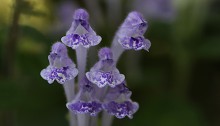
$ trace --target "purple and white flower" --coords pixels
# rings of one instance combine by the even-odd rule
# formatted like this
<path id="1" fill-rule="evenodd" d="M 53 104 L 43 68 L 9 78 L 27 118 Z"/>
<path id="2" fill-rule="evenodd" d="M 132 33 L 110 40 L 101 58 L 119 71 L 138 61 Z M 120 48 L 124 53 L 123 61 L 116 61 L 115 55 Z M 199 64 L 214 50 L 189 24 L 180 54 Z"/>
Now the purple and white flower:
<path id="1" fill-rule="evenodd" d="M 55 79 L 58 83 L 63 84 L 67 81 L 71 80 L 71 79 L 75 78 L 78 73 L 78 71 L 75 67 L 75 65 L 68 56 L 66 47 L 65 46 L 65 45 L 59 42 L 56 42 L 52 47 L 52 49 L 50 55 L 48 56 L 49 62 L 50 63 L 48 67 L 47 68 L 42 70 L 40 74 L 43 79 L 47 80 L 49 84 L 52 84 Z"/>
<path id="2" fill-rule="evenodd" d="M 112 58 L 112 53 L 110 49 L 108 48 L 102 48 L 99 52 L 99 56 L 100 60 L 90 69 L 90 72 L 87 72 L 86 75 L 89 81 L 90 81 L 95 84 L 99 87 L 101 88 L 107 86 L 105 85 L 109 85 L 111 87 L 115 87 L 115 86 L 120 84 L 124 81 L 125 77 L 123 74 L 120 74 L 119 70 L 116 68 L 115 63 Z"/>
<path id="3" fill-rule="evenodd" d="M 70 102 L 69 101 L 66 105 L 68 109 L 76 114 L 83 114 L 87 113 L 91 115 L 92 116 L 96 116 L 101 110 L 102 112 L 102 104 L 97 97 L 97 91 L 93 84 L 85 77 L 81 80 L 80 85 L 80 90 L 78 94 L 74 100 Z"/>
<path id="4" fill-rule="evenodd" d="M 111 88 L 109 89 L 106 96 L 105 96 L 103 105 L 103 109 L 108 112 L 108 113 L 117 117 L 118 118 L 125 118 L 123 117 L 128 116 L 130 118 L 134 117 L 132 115 L 137 111 L 139 107 L 138 103 L 134 102 L 130 99 L 130 97 L 132 93 L 127 87 L 124 81 L 122 84 L 115 86 L 117 87 Z"/>
<path id="5" fill-rule="evenodd" d="M 89 48 L 90 46 L 94 46 L 99 44 L 101 40 L 101 37 L 97 35 L 96 34 L 94 30 L 91 27 L 88 21 L 89 17 L 89 14 L 83 9 L 79 9 L 75 11 L 71 28 L 67 31 L 66 36 L 62 37 L 61 40 L 64 44 L 73 49 L 75 49 L 79 47 L 80 45 L 86 48 Z"/>
<path id="6" fill-rule="evenodd" d="M 119 44 L 125 49 L 130 49 L 139 50 L 143 49 L 148 51 L 151 45 L 150 41 L 149 40 L 144 38 L 144 36 L 143 36 L 146 31 L 148 26 L 147 21 L 144 20 L 143 16 L 139 13 L 134 11 L 134 12 L 129 13 L 127 17 L 117 33 L 118 39 Z"/>

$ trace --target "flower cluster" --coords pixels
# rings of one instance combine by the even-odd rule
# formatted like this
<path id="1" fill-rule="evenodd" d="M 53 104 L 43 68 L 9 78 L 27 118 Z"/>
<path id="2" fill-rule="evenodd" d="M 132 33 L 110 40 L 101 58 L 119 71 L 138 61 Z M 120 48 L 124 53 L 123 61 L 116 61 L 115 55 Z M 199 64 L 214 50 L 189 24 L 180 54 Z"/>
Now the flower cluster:
<path id="1" fill-rule="evenodd" d="M 128 88 L 126 84 L 125 76 L 119 72 L 116 66 L 118 57 L 114 58 L 115 53 L 111 50 L 116 50 L 114 45 L 112 48 L 105 47 L 100 49 L 98 55 L 100 60 L 87 72 L 82 71 L 87 67 L 81 65 L 86 63 L 86 56 L 80 54 L 86 54 L 89 47 L 97 45 L 101 42 L 101 38 L 91 27 L 88 21 L 89 17 L 88 13 L 83 9 L 79 9 L 75 11 L 72 24 L 70 28 L 67 32 L 65 36 L 61 38 L 61 42 L 56 42 L 52 47 L 52 49 L 48 57 L 49 61 L 49 66 L 41 71 L 41 75 L 43 79 L 47 80 L 49 84 L 53 83 L 55 79 L 58 83 L 69 86 L 70 85 L 74 85 L 75 79 L 74 79 L 78 74 L 78 90 L 77 94 L 69 93 L 77 89 L 71 89 L 65 90 L 66 95 L 73 95 L 66 105 L 69 110 L 73 113 L 78 114 L 88 114 L 92 116 L 96 116 L 99 112 L 104 111 L 118 118 L 122 118 L 126 117 L 132 118 L 133 114 L 137 111 L 139 107 L 138 103 L 132 101 L 130 97 L 132 93 Z M 143 36 L 147 29 L 147 22 L 143 18 L 141 14 L 137 12 L 131 12 L 125 20 L 119 29 L 117 33 L 113 43 L 117 43 L 116 45 L 122 48 L 115 47 L 122 50 L 118 52 L 123 52 L 123 50 L 129 49 L 139 50 L 144 49 L 148 51 L 150 47 L 150 41 Z M 77 54 L 77 63 L 77 68 L 73 61 L 69 58 L 66 46 L 76 50 Z"/>

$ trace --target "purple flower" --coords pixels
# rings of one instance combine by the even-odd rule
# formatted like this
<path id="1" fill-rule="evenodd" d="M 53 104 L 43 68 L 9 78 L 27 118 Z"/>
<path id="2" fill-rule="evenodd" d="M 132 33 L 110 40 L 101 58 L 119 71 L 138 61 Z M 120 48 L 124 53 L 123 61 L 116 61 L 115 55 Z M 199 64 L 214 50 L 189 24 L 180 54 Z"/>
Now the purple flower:
<path id="1" fill-rule="evenodd" d="M 127 87 L 125 81 L 118 85 L 113 88 L 109 88 L 108 92 L 106 94 L 105 99 L 104 97 L 103 109 L 107 111 L 108 113 L 117 117 L 118 118 L 124 118 L 125 116 L 129 116 L 127 117 L 132 118 L 132 115 L 137 111 L 139 107 L 138 103 L 134 102 L 130 99 L 130 97 L 132 93 Z"/>
<path id="2" fill-rule="evenodd" d="M 75 11 L 71 28 L 67 31 L 66 36 L 62 37 L 61 40 L 64 44 L 73 49 L 75 49 L 80 45 L 86 48 L 89 48 L 90 46 L 94 46 L 100 43 L 101 39 L 101 37 L 97 35 L 96 35 L 95 31 L 91 28 L 88 21 L 89 17 L 89 14 L 83 9 L 79 9 Z"/>
<path id="3" fill-rule="evenodd" d="M 144 20 L 143 16 L 139 13 L 134 11 L 134 12 L 129 13 L 129 14 L 122 25 L 121 26 L 117 34 L 118 38 L 118 41 L 121 46 L 125 49 L 130 49 L 139 50 L 144 49 L 148 51 L 151 45 L 150 41 L 149 40 L 144 38 L 143 34 L 146 32 L 148 25 L 147 26 L 147 21 Z"/>
<path id="4" fill-rule="evenodd" d="M 48 56 L 49 62 L 50 63 L 48 67 L 47 68 L 42 70 L 40 74 L 43 79 L 47 80 L 49 84 L 53 83 L 55 79 L 58 83 L 63 84 L 67 81 L 71 80 L 71 79 L 75 78 L 78 73 L 78 71 L 75 67 L 75 65 L 68 56 L 66 47 L 65 46 L 65 45 L 59 42 L 56 42 L 52 47 L 52 49 L 50 55 Z"/>
<path id="5" fill-rule="evenodd" d="M 101 88 L 107 85 L 111 86 L 109 87 L 114 87 L 119 84 L 120 84 L 124 81 L 125 77 L 124 75 L 119 73 L 118 69 L 116 67 L 114 62 L 112 58 L 112 53 L 110 49 L 108 48 L 104 48 L 99 51 L 99 55 L 100 61 L 99 61 L 89 70 L 91 71 L 86 73 L 86 78 L 87 76 L 88 80 L 95 84 L 99 87 Z"/>
<path id="6" fill-rule="evenodd" d="M 133 114 L 138 110 L 139 106 L 136 102 L 129 101 L 125 101 L 120 103 L 114 101 L 110 101 L 112 102 L 109 102 L 103 105 L 103 108 L 110 114 L 115 116 L 120 119 L 125 117 L 126 116 L 130 117 L 128 118 L 133 118 Z"/>
<path id="7" fill-rule="evenodd" d="M 100 90 L 98 91 L 97 88 L 93 87 L 96 85 L 93 85 L 85 76 L 80 82 L 80 91 L 79 91 L 77 96 L 76 97 L 73 101 L 67 103 L 66 105 L 69 110 L 77 114 L 78 113 L 87 113 L 91 115 L 92 116 L 96 116 L 101 110 L 102 112 L 102 104 L 97 96 L 97 92 L 99 92 Z"/>

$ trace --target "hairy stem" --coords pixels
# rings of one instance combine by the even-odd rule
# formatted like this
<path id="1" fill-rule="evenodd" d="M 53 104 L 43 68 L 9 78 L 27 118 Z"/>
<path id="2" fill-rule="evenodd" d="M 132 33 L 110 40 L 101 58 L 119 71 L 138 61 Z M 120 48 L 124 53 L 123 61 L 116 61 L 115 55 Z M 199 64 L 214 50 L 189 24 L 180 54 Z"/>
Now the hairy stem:
<path id="1" fill-rule="evenodd" d="M 109 115 L 105 110 L 102 114 L 102 125 L 100 126 L 111 126 L 114 118 L 113 117 L 112 115 Z"/>
<path id="2" fill-rule="evenodd" d="M 86 65 L 87 53 L 87 49 L 82 46 L 79 46 L 76 50 L 77 60 L 78 72 L 79 70 L 78 78 L 78 82 L 80 82 L 80 81 L 83 77 L 85 75 Z M 78 122 L 78 126 L 89 126 L 89 119 L 90 117 L 86 114 L 78 114 L 77 117 Z"/>
<path id="3" fill-rule="evenodd" d="M 113 40 L 111 48 L 113 55 L 113 59 L 115 62 L 116 63 L 117 63 L 119 58 L 122 54 L 124 51 L 124 50 L 118 42 L 118 40 L 117 33 Z"/>
<path id="4" fill-rule="evenodd" d="M 89 123 L 90 119 L 88 114 L 78 114 L 77 117 L 78 122 L 78 126 L 89 126 Z"/>
<path id="5" fill-rule="evenodd" d="M 67 100 L 67 102 L 70 102 L 74 99 L 75 95 L 75 90 L 74 79 L 73 79 L 69 81 L 67 81 L 64 85 L 63 84 L 65 93 Z M 70 111 L 69 110 L 70 120 L 70 126 L 77 126 L 77 118 L 75 114 Z"/>
<path id="6" fill-rule="evenodd" d="M 90 120 L 90 126 L 97 126 L 98 125 L 97 122 L 97 117 L 91 117 Z"/>
<path id="7" fill-rule="evenodd" d="M 79 46 L 76 50 L 77 61 L 78 71 L 79 71 L 78 78 L 78 82 L 82 79 L 85 74 L 86 66 L 87 53 L 87 49 L 82 46 Z"/>

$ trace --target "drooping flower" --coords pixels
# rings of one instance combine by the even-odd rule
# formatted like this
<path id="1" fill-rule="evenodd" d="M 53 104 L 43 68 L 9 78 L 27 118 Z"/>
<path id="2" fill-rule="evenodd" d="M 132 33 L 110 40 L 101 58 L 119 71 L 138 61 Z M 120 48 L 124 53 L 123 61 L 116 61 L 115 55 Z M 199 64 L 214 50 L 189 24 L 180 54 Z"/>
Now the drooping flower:
<path id="1" fill-rule="evenodd" d="M 90 70 L 90 72 L 87 72 L 86 75 L 89 81 L 90 81 L 95 84 L 99 87 L 101 88 L 106 86 L 107 85 L 111 86 L 109 87 L 114 87 L 119 84 L 120 84 L 124 81 L 125 77 L 122 73 L 121 75 L 119 71 L 116 67 L 115 63 L 112 58 L 112 53 L 110 49 L 108 48 L 102 48 L 99 52 L 99 59 L 100 59 Z"/>
<path id="2" fill-rule="evenodd" d="M 49 56 L 48 55 L 49 63 L 50 63 L 48 67 L 42 70 L 40 74 L 43 79 L 47 80 L 49 84 L 52 84 L 55 79 L 58 83 L 63 84 L 67 81 L 71 80 L 71 79 L 75 78 L 78 73 L 78 71 L 75 67 L 75 65 L 69 57 L 68 58 L 67 50 L 64 44 L 57 42 L 52 47 L 52 49 Z"/>
<path id="3" fill-rule="evenodd" d="M 139 13 L 134 11 L 134 12 L 129 13 L 129 14 L 125 20 L 124 22 L 119 29 L 118 33 L 117 31 L 118 40 L 119 44 L 125 49 L 130 49 L 139 50 L 143 49 L 148 51 L 151 45 L 150 41 L 149 40 L 144 38 L 144 36 L 143 36 L 146 31 L 148 26 L 147 21 L 144 20 L 143 16 Z"/>
<path id="4" fill-rule="evenodd" d="M 123 118 L 127 116 L 130 118 L 132 118 L 134 113 L 138 110 L 139 106 L 138 103 L 134 102 L 130 99 L 131 93 L 131 92 L 126 86 L 124 81 L 122 84 L 115 86 L 117 87 L 111 88 L 109 89 L 106 96 L 104 100 L 103 107 L 104 110 L 108 112 L 108 113 L 117 117 L 118 118 Z"/>
<path id="5" fill-rule="evenodd" d="M 73 49 L 75 49 L 79 47 L 80 45 L 86 48 L 89 48 L 90 46 L 94 46 L 100 43 L 101 39 L 101 37 L 97 35 L 96 34 L 94 30 L 91 27 L 88 21 L 89 17 L 89 14 L 83 9 L 79 9 L 75 11 L 71 28 L 67 31 L 66 36 L 62 37 L 61 40 L 64 44 Z"/>
<path id="6" fill-rule="evenodd" d="M 92 116 L 96 116 L 101 110 L 102 112 L 102 104 L 96 96 L 97 91 L 93 84 L 85 77 L 81 80 L 80 85 L 80 90 L 78 94 L 74 100 L 70 102 L 69 101 L 66 105 L 69 110 L 77 114 L 83 114 L 87 113 L 91 115 Z"/>

